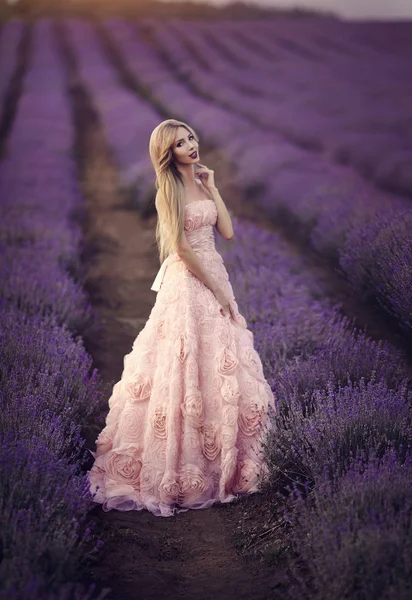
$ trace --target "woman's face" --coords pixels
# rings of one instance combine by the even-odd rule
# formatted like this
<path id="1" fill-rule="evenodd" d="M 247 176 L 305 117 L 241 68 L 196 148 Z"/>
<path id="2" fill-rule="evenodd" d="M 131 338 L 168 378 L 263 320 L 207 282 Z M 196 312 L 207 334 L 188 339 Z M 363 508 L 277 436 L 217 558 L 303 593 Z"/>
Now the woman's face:
<path id="1" fill-rule="evenodd" d="M 173 156 L 177 164 L 185 165 L 194 164 L 199 161 L 198 151 L 199 152 L 198 144 L 193 134 L 183 127 L 181 125 L 176 131 L 175 138 L 172 147 Z M 196 152 L 196 154 L 192 158 L 190 155 Z"/>

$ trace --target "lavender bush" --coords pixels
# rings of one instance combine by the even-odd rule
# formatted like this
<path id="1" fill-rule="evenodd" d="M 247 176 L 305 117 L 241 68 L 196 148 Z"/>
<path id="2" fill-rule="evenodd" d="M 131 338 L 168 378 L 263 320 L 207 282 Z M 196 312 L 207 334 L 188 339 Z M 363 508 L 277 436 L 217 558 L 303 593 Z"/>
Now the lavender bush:
<path id="1" fill-rule="evenodd" d="M 410 488 L 412 432 L 410 411 L 412 371 L 402 354 L 383 341 L 375 342 L 356 329 L 331 306 L 318 300 L 320 290 L 314 281 L 306 276 L 304 257 L 292 258 L 287 253 L 287 245 L 275 234 L 258 231 L 251 225 L 242 225 L 235 219 L 235 242 L 228 243 L 218 238 L 217 244 L 228 266 L 238 302 L 254 334 L 254 340 L 276 399 L 275 407 L 270 407 L 264 447 L 269 473 L 261 485 L 276 513 L 283 512 L 283 524 L 287 526 L 285 539 L 274 541 L 273 555 L 285 557 L 290 575 L 285 596 L 294 600 L 302 598 L 321 600 L 361 598 L 365 600 L 407 598 L 410 591 Z M 247 253 L 253 240 L 254 258 Z"/>
<path id="2" fill-rule="evenodd" d="M 389 450 L 381 456 L 370 456 L 366 462 L 361 456 L 355 461 L 344 476 L 333 482 L 326 476 L 322 477 L 306 499 L 297 488 L 291 494 L 294 500 L 292 509 L 286 511 L 287 519 L 292 525 L 289 535 L 295 548 L 299 553 L 299 559 L 290 563 L 296 583 L 287 591 L 287 597 L 294 599 L 340 600 L 345 599 L 408 600 L 412 595 L 412 539 L 411 535 L 412 503 L 412 459 L 410 451 L 401 461 L 395 450 Z"/>
<path id="3" fill-rule="evenodd" d="M 14 244 L 5 246 L 0 244 L 1 255 L 0 264 L 2 275 L 0 286 L 0 297 L 12 305 L 18 307 L 27 314 L 39 314 L 45 316 L 53 314 L 59 324 L 65 324 L 76 334 L 84 331 L 94 323 L 94 314 L 88 302 L 81 284 L 74 282 L 60 266 L 50 246 L 45 249 L 42 241 L 38 240 L 31 246 L 18 245 Z M 53 244 L 59 243 L 55 239 Z"/>
<path id="4" fill-rule="evenodd" d="M 75 170 L 71 157 L 73 134 L 61 66 L 57 61 L 48 20 L 41 20 L 34 25 L 31 61 L 24 83 L 24 89 L 7 142 L 7 159 L 0 164 L 1 217 L 0 232 L 0 319 L 2 324 L 0 334 L 0 478 L 2 482 L 0 497 L 2 536 L 0 571 L 2 600 L 102 600 L 108 591 L 98 592 L 96 586 L 78 582 L 79 566 L 99 549 L 102 540 L 96 540 L 92 527 L 87 527 L 88 513 L 93 506 L 82 467 L 85 458 L 82 427 L 99 412 L 105 389 L 78 334 L 95 324 L 95 315 L 84 294 L 78 255 L 80 232 L 73 219 L 82 200 L 76 185 Z M 86 545 L 91 549 L 85 554 Z"/>
<path id="5" fill-rule="evenodd" d="M 134 194 L 137 203 L 140 207 L 140 198 L 153 189 L 154 183 L 153 169 L 147 154 L 147 145 L 150 134 L 159 121 L 159 116 L 152 104 L 121 85 L 120 75 L 110 61 L 93 25 L 80 19 L 65 19 L 64 27 L 71 50 L 76 58 L 79 75 L 90 93 L 92 101 L 99 115 L 118 172 L 120 184 L 126 188 L 137 186 L 139 194 Z"/>
<path id="6" fill-rule="evenodd" d="M 30 442 L 23 437 L 16 440 L 16 431 L 11 428 L 10 432 L 1 431 L 0 475 L 3 481 L 1 496 L 3 556 L 1 573 L 3 585 L 14 598 L 43 598 L 46 591 L 57 591 L 60 583 L 75 580 L 79 563 L 84 560 L 84 544 L 91 539 L 92 529 L 84 526 L 91 503 L 87 491 L 87 483 L 77 463 L 59 457 L 53 442 L 49 443 L 46 437 L 34 436 Z M 32 585 L 37 587 L 37 596 L 27 594 Z M 55 419 L 54 427 L 60 428 L 62 419 Z M 24 426 L 20 425 L 19 432 L 24 431 Z M 70 441 L 80 442 L 79 438 Z"/>
<path id="7" fill-rule="evenodd" d="M 376 452 L 380 457 L 392 444 L 401 455 L 411 449 L 412 433 L 410 412 L 411 392 L 405 383 L 395 390 L 389 390 L 383 380 L 377 382 L 374 376 L 367 385 L 362 378 L 357 385 L 350 381 L 342 387 L 331 375 L 326 391 L 319 389 L 300 398 L 296 392 L 280 397 L 276 412 L 271 419 L 274 430 L 268 441 L 266 452 L 271 471 L 270 485 L 275 488 L 281 483 L 293 481 L 313 485 L 326 469 L 330 478 L 341 477 L 349 467 L 351 460 L 364 452 L 367 458 L 370 452 Z"/>
<path id="8" fill-rule="evenodd" d="M 412 332 L 412 315 L 411 308 L 412 286 L 412 208 L 401 211 L 392 211 L 383 215 L 378 215 L 371 221 L 351 231 L 344 246 L 340 249 L 340 264 L 351 284 L 364 300 L 370 300 L 377 303 L 396 319 L 403 330 L 410 336 Z"/>
<path id="9" fill-rule="evenodd" d="M 74 433 L 75 437 L 81 424 L 87 423 L 100 407 L 102 391 L 102 384 L 97 372 L 92 366 L 92 358 L 85 352 L 81 338 L 74 340 L 66 325 L 59 326 L 54 317 L 47 319 L 37 316 L 31 316 L 20 310 L 0 306 L 1 320 L 2 324 L 0 354 L 0 390 L 3 396 L 4 412 L 0 414 L 0 430 L 5 431 L 14 431 L 16 439 L 29 441 L 34 437 L 48 440 L 57 457 L 66 455 L 70 459 L 78 454 L 81 447 L 77 447 L 71 438 Z M 55 427 L 54 418 L 61 421 L 60 427 Z M 24 423 L 24 429 L 18 426 Z"/>

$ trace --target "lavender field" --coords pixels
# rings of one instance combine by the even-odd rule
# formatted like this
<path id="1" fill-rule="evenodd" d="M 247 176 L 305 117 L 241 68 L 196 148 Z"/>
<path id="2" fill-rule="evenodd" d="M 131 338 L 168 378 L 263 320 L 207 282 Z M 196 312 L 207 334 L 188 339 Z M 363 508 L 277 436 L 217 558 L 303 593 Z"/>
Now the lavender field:
<path id="1" fill-rule="evenodd" d="M 7 21 L 0 30 L 0 266 L 1 520 L 0 600 L 126 600 L 138 597 L 237 598 L 233 585 L 243 573 L 243 590 L 256 598 L 406 600 L 412 596 L 412 459 L 411 390 L 412 290 L 412 23 L 347 23 L 331 18 L 280 19 L 245 21 L 160 20 L 111 18 L 95 22 L 72 18 Z M 155 247 L 147 241 L 154 232 L 154 177 L 148 155 L 149 134 L 160 121 L 172 117 L 188 122 L 199 133 L 202 161 L 215 170 L 217 183 L 233 217 L 235 239 L 215 239 L 227 266 L 239 306 L 251 330 L 278 407 L 268 427 L 265 453 L 270 473 L 260 495 L 219 511 L 178 518 L 188 547 L 178 551 L 177 532 L 135 513 L 120 537 L 114 537 L 122 522 L 102 520 L 86 490 L 87 451 L 103 425 L 110 388 L 119 371 L 123 348 L 141 329 L 155 300 L 149 289 L 156 271 Z M 206 571 L 205 555 L 195 557 L 200 526 L 216 537 L 224 526 L 231 541 L 218 573 Z M 350 291 L 350 304 L 360 324 L 350 318 L 325 281 L 334 278 Z M 100 363 L 99 334 L 111 318 L 118 330 Z M 104 295 L 104 290 L 126 285 L 127 293 L 144 288 L 143 301 Z M 158 568 L 149 573 L 144 559 L 159 542 Z M 118 267 L 106 253 L 126 251 L 128 243 L 136 245 Z M 361 325 L 366 310 L 377 325 L 372 339 Z M 98 273 L 91 286 L 88 274 L 93 266 Z M 315 257 L 323 266 L 322 274 L 313 268 Z M 134 548 L 132 563 L 121 559 Z M 193 577 L 186 576 L 181 564 L 185 562 Z"/>

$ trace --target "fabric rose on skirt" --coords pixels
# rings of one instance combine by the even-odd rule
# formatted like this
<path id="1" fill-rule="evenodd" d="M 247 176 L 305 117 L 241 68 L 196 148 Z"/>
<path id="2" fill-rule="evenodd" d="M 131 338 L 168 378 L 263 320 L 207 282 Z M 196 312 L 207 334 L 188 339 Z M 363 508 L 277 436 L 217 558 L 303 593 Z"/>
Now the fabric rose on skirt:
<path id="1" fill-rule="evenodd" d="M 156 336 L 159 338 L 164 338 L 165 336 L 165 327 L 166 327 L 164 319 L 160 319 L 156 324 L 155 328 L 156 326 L 155 332 L 156 330 Z"/>
<path id="2" fill-rule="evenodd" d="M 107 432 L 103 429 L 98 436 L 96 442 L 96 456 L 98 456 L 107 452 L 112 448 L 112 439 L 108 436 Z"/>
<path id="3" fill-rule="evenodd" d="M 254 436 L 259 431 L 261 414 L 263 413 L 263 408 L 259 409 L 258 404 L 253 402 L 246 402 L 241 404 L 239 412 L 239 428 L 242 433 L 247 436 Z"/>
<path id="4" fill-rule="evenodd" d="M 150 378 L 140 373 L 132 375 L 126 384 L 126 388 L 132 402 L 137 402 L 144 401 L 148 400 L 151 394 L 151 382 Z"/>
<path id="5" fill-rule="evenodd" d="M 184 401 L 182 405 L 182 412 L 184 417 L 191 426 L 196 428 L 200 427 L 203 423 L 203 403 L 201 394 L 198 390 L 197 392 L 189 393 L 185 396 Z"/>
<path id="6" fill-rule="evenodd" d="M 139 451 L 132 447 L 131 448 L 119 450 L 112 450 L 107 453 L 105 463 L 106 474 L 111 479 L 115 481 L 130 484 L 135 490 L 140 491 L 140 472 L 142 467 L 142 463 Z"/>
<path id="7" fill-rule="evenodd" d="M 228 405 L 224 405 L 222 412 L 222 418 L 223 424 L 236 429 L 237 431 L 237 424 L 239 411 L 238 406 Z"/>
<path id="8" fill-rule="evenodd" d="M 226 449 L 230 449 L 236 444 L 237 436 L 237 428 L 233 428 L 233 426 L 223 425 L 221 427 L 221 440 L 222 448 Z"/>
<path id="9" fill-rule="evenodd" d="M 161 482 L 162 476 L 162 472 L 155 469 L 153 464 L 149 463 L 145 463 L 142 467 L 140 475 L 140 488 L 142 492 L 151 493 L 158 489 Z"/>
<path id="10" fill-rule="evenodd" d="M 179 481 L 177 473 L 173 471 L 165 473 L 159 486 L 159 489 L 161 497 L 164 502 L 178 502 L 179 490 Z"/>
<path id="11" fill-rule="evenodd" d="M 228 376 L 224 378 L 224 381 L 221 388 L 221 393 L 224 399 L 227 403 L 236 405 L 239 401 L 240 393 L 238 382 L 236 376 Z"/>
<path id="12" fill-rule="evenodd" d="M 252 347 L 243 347 L 241 354 L 241 359 L 244 365 L 248 368 L 252 375 L 258 378 L 263 378 L 263 374 L 262 365 L 260 358 L 256 350 Z"/>
<path id="13" fill-rule="evenodd" d="M 154 411 L 151 417 L 151 421 L 152 427 L 154 433 L 157 437 L 162 439 L 166 439 L 167 433 L 167 428 L 166 430 L 167 422 L 167 407 L 164 405 L 160 405 L 155 407 Z"/>
<path id="14" fill-rule="evenodd" d="M 221 465 L 222 475 L 222 483 L 228 483 L 230 484 L 233 477 L 235 473 L 237 462 L 238 449 L 236 447 L 232 447 L 231 449 L 227 451 Z"/>
<path id="15" fill-rule="evenodd" d="M 200 468 L 192 464 L 187 464 L 182 468 L 180 475 L 179 503 L 187 503 L 194 502 L 204 491 L 206 487 L 205 477 Z"/>
<path id="16" fill-rule="evenodd" d="M 219 429 L 216 423 L 209 423 L 201 427 L 201 439 L 202 449 L 203 453 L 208 460 L 213 461 L 216 457 L 220 451 L 221 446 L 219 434 Z"/>
<path id="17" fill-rule="evenodd" d="M 188 355 L 189 348 L 188 347 L 188 339 L 186 334 L 182 333 L 176 338 L 175 345 L 175 349 L 176 355 L 180 361 L 180 362 L 184 362 L 186 359 Z"/>
<path id="18" fill-rule="evenodd" d="M 224 348 L 224 349 L 221 353 L 218 358 L 218 370 L 220 374 L 225 375 L 232 375 L 235 371 L 238 365 L 238 360 L 232 351 L 228 348 Z"/>

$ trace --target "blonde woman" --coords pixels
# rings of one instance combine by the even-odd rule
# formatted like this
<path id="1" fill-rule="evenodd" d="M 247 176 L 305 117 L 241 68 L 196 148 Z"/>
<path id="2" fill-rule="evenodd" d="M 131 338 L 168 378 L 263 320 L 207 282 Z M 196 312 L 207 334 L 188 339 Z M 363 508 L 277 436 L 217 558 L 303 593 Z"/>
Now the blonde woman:
<path id="1" fill-rule="evenodd" d="M 215 248 L 214 228 L 228 241 L 234 234 L 231 219 L 214 181 L 214 172 L 199 162 L 199 137 L 188 124 L 174 119 L 169 119 L 159 124 L 151 134 L 149 150 L 156 176 L 157 243 L 161 266 L 151 289 L 157 292 L 155 304 L 145 325 L 134 341 L 131 352 L 124 357 L 124 370 L 120 381 L 114 385 L 105 426 L 96 441 L 95 461 L 89 473 L 91 492 L 104 511 L 147 509 L 157 516 L 169 516 L 192 509 L 205 509 L 216 502 L 227 503 L 241 495 L 258 491 L 259 478 L 266 469 L 263 459 L 262 443 L 268 408 L 275 398 L 264 376 L 260 359 L 253 345 L 253 335 L 239 311 L 222 257 Z"/>

